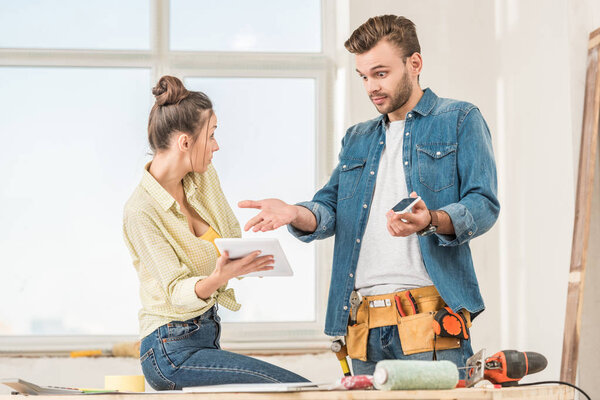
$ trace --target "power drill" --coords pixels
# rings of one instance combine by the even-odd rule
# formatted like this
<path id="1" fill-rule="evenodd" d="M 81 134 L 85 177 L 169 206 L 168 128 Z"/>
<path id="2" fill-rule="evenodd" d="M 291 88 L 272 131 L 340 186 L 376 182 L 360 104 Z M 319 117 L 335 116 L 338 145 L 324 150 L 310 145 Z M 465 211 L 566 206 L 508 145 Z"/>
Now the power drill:
<path id="1" fill-rule="evenodd" d="M 467 372 L 466 387 L 471 387 L 481 380 L 485 379 L 495 384 L 499 384 L 503 387 L 512 386 L 517 386 L 520 379 L 527 375 L 539 372 L 545 369 L 547 365 L 547 359 L 539 353 L 533 352 L 521 352 L 514 350 L 509 350 L 501 351 L 489 357 L 485 357 L 485 349 L 483 349 L 467 360 L 466 367 Z"/>

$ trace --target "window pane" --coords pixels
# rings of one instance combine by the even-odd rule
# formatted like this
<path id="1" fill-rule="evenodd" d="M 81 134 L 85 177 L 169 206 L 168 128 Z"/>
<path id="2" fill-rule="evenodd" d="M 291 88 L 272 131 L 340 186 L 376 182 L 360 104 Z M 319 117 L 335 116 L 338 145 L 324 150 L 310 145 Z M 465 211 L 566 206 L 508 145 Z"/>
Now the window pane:
<path id="1" fill-rule="evenodd" d="M 27 0 L 23 1 L 7 0 L 0 0 L 0 47 L 9 48 L 43 48 L 66 49 L 149 49 L 149 0 L 130 0 L 126 1 L 114 0 Z"/>
<path id="2" fill-rule="evenodd" d="M 321 6 L 319 0 L 288 1 L 274 0 L 257 0 L 253 1 L 239 0 L 222 1 L 194 0 L 171 0 L 170 17 L 170 48 L 176 50 L 267 52 L 321 52 Z"/>
<path id="3" fill-rule="evenodd" d="M 315 79 L 263 78 L 187 78 L 186 85 L 189 89 L 203 91 L 212 99 L 218 120 L 218 128 L 215 135 L 220 147 L 213 160 L 226 196 L 242 227 L 258 210 L 243 210 L 237 207 L 238 201 L 247 199 L 279 198 L 289 203 L 310 199 L 315 191 Z M 294 277 L 250 278 L 230 281 L 242 306 L 240 312 L 231 312 L 223 308 L 219 310 L 225 321 L 235 322 L 294 321 L 311 321 L 315 319 L 315 245 L 303 243 L 292 237 L 285 227 L 269 233 L 243 233 L 243 237 L 274 237 L 279 239 L 294 272 Z"/>
<path id="4" fill-rule="evenodd" d="M 0 72 L 0 174 L 0 222 L 0 248 L 1 260 L 0 301 L 0 334 L 134 334 L 138 332 L 137 312 L 141 306 L 138 297 L 138 280 L 122 237 L 122 215 L 123 205 L 139 181 L 147 151 L 146 126 L 150 103 L 150 71 L 146 69 L 74 68 L 43 68 L 1 67 Z"/>

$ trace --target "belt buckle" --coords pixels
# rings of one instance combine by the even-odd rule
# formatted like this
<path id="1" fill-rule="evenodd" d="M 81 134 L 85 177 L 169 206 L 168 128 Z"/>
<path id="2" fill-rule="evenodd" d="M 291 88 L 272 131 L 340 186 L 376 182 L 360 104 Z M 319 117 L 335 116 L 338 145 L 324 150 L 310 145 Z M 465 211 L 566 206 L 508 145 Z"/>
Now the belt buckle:
<path id="1" fill-rule="evenodd" d="M 389 299 L 380 299 L 378 300 L 373 300 L 369 301 L 369 307 L 372 308 L 388 307 L 391 306 L 391 300 Z"/>

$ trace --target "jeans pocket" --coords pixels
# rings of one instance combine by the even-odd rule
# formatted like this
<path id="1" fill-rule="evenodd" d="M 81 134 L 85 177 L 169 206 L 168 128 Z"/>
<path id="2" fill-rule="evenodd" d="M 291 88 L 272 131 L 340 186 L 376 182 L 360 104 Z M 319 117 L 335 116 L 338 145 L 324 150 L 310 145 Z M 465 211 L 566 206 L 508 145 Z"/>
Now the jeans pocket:
<path id="1" fill-rule="evenodd" d="M 190 320 L 188 321 L 173 321 L 167 324 L 166 336 L 163 340 L 164 342 L 168 342 L 186 339 L 199 330 L 199 321 L 195 320 Z"/>
<path id="2" fill-rule="evenodd" d="M 176 387 L 175 383 L 166 378 L 160 370 L 157 363 L 154 353 L 154 351 L 151 347 L 140 359 L 140 361 L 145 378 L 153 389 L 158 390 L 172 390 Z"/>
<path id="3" fill-rule="evenodd" d="M 340 158 L 340 169 L 338 189 L 338 201 L 348 199 L 353 197 L 363 171 L 366 160 L 347 158 Z"/>
<path id="4" fill-rule="evenodd" d="M 457 144 L 449 144 L 431 143 L 429 144 L 417 144 L 417 151 L 419 178 L 420 183 L 432 191 L 437 192 L 455 185 L 456 169 L 456 158 Z"/>

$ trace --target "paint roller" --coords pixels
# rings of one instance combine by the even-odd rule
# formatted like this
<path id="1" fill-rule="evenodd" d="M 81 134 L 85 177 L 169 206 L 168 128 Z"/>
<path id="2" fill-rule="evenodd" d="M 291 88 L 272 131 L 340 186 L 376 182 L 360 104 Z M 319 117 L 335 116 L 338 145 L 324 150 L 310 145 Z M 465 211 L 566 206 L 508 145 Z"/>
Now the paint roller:
<path id="1" fill-rule="evenodd" d="M 93 357 L 104 356 L 123 357 L 140 358 L 140 341 L 135 342 L 120 342 L 113 345 L 111 349 L 101 349 L 89 350 L 71 351 L 69 356 L 73 358 L 82 357 Z"/>
<path id="2" fill-rule="evenodd" d="M 457 366 L 450 361 L 445 360 L 439 361 L 407 360 L 385 360 L 377 363 L 373 376 L 373 384 L 376 389 L 383 390 L 434 390 L 451 389 L 455 388 L 458 382 L 459 375 Z"/>

